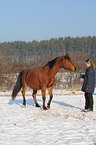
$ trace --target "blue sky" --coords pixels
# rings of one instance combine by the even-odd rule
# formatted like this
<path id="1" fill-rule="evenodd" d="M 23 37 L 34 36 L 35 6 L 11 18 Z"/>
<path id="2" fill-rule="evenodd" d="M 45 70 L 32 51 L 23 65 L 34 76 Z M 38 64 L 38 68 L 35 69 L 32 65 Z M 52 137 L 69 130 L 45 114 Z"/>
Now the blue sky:
<path id="1" fill-rule="evenodd" d="M 40 41 L 41 40 L 45 40 L 53 38 L 65 37 L 69 36 L 73 37 L 94 36 L 96 36 L 96 0 L 0 0 L 0 42 L 9 41 L 9 42 L 18 40 L 21 41 L 27 41 L 25 42 L 36 40 Z"/>

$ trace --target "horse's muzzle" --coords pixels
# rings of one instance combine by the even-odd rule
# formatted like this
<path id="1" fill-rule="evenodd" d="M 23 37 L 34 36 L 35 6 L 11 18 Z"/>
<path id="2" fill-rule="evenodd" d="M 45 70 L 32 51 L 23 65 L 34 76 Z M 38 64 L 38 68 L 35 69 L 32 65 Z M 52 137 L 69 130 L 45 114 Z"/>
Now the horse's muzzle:
<path id="1" fill-rule="evenodd" d="M 76 71 L 76 67 L 73 67 L 72 71 L 75 72 Z"/>

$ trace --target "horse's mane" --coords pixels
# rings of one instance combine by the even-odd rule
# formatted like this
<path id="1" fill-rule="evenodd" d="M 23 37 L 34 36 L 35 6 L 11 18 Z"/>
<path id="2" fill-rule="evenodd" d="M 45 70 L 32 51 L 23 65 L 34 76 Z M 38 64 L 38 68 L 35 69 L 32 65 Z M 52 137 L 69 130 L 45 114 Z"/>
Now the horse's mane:
<path id="1" fill-rule="evenodd" d="M 45 65 L 48 65 L 51 70 L 55 64 L 56 60 L 58 57 L 57 57 L 51 61 L 50 61 Z"/>

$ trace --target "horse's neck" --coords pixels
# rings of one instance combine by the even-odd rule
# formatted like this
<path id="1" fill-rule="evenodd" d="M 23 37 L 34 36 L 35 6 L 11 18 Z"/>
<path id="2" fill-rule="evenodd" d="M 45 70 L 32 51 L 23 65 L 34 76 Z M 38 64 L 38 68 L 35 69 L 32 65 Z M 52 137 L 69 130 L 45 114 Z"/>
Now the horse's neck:
<path id="1" fill-rule="evenodd" d="M 62 58 L 58 58 L 56 61 L 55 65 L 53 67 L 50 71 L 51 73 L 51 77 L 55 77 L 56 73 L 60 70 L 61 67 L 62 69 Z"/>

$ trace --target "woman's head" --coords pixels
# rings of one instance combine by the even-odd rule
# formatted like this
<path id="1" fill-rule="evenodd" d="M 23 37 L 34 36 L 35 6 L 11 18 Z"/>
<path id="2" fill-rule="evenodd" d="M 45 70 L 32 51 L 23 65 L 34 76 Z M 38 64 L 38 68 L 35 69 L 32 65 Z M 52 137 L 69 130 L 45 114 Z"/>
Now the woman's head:
<path id="1" fill-rule="evenodd" d="M 87 67 L 92 66 L 94 69 L 94 64 L 91 59 L 87 59 L 85 62 L 87 66 Z"/>

